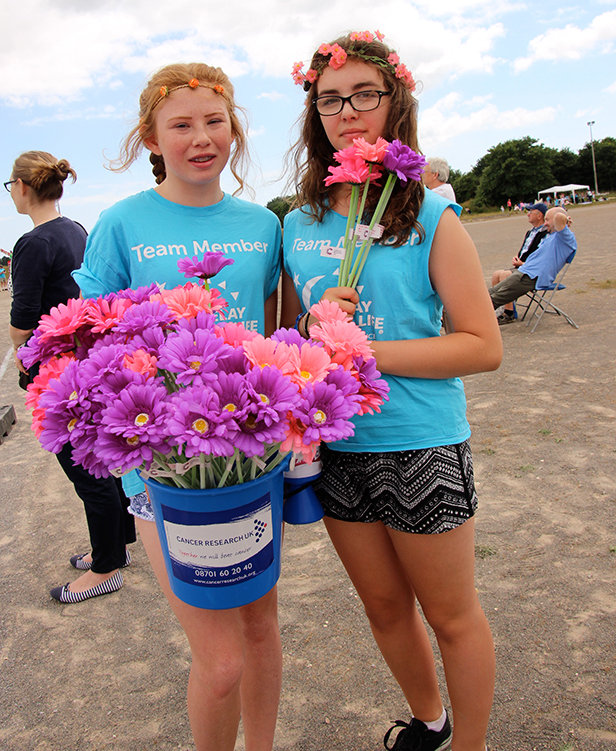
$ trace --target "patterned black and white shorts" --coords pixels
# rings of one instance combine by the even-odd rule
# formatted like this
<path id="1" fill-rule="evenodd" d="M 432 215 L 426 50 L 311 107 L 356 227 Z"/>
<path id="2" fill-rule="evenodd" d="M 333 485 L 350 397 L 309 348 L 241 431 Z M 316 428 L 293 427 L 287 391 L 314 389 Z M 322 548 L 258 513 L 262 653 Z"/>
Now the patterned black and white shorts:
<path id="1" fill-rule="evenodd" d="M 459 444 L 416 450 L 380 453 L 352 453 L 333 451 L 321 444 L 323 472 L 315 484 L 315 489 L 328 517 L 344 521 L 369 523 L 379 521 L 397 531 L 424 534 L 436 534 L 451 530 L 461 525 L 475 514 L 477 503 L 470 446 L 468 440 Z"/>

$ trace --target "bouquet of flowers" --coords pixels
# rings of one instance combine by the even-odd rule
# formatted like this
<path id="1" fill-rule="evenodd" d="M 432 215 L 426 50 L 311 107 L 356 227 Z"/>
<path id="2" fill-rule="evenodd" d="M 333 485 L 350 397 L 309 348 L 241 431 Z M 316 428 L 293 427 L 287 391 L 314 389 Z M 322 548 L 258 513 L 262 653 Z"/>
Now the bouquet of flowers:
<path id="1" fill-rule="evenodd" d="M 221 253 L 209 252 L 200 260 L 182 259 L 177 263 L 184 275 L 201 279 L 167 291 L 156 284 L 95 299 L 70 300 L 43 317 L 28 344 L 19 351 L 26 369 L 40 361 L 40 371 L 28 389 L 27 405 L 33 409 L 33 430 L 44 448 L 57 454 L 67 442 L 73 446 L 73 458 L 95 476 L 121 475 L 135 469 L 161 483 L 186 488 L 219 488 L 252 480 L 275 468 L 291 451 L 311 462 L 321 441 L 336 441 L 354 434 L 351 417 L 378 410 L 389 389 L 378 373 L 366 335 L 334 304 L 324 300 L 310 309 L 321 325 L 311 326 L 311 340 L 304 340 L 296 330 L 279 329 L 268 339 L 235 323 L 223 322 L 226 302 L 207 280 L 232 261 Z"/>
<path id="2" fill-rule="evenodd" d="M 375 144 L 370 144 L 362 138 L 354 139 L 352 146 L 334 153 L 334 158 L 340 165 L 327 168 L 331 175 L 324 179 L 327 186 L 337 183 L 348 183 L 352 185 L 348 219 L 345 234 L 345 253 L 340 265 L 339 278 L 339 286 L 356 287 L 373 241 L 382 236 L 383 228 L 379 223 L 384 213 L 398 178 L 405 183 L 409 180 L 420 181 L 426 162 L 425 158 L 397 140 L 389 142 L 379 136 Z M 368 191 L 371 182 L 378 186 L 378 180 L 383 176 L 383 172 L 387 173 L 387 178 L 380 197 L 369 224 L 362 223 Z M 360 188 L 363 184 L 363 189 L 360 202 Z"/>

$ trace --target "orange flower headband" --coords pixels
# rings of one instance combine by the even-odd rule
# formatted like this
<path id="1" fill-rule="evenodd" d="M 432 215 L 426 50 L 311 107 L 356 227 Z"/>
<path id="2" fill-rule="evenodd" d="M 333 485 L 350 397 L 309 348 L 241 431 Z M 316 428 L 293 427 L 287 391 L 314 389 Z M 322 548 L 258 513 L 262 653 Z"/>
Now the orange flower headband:
<path id="1" fill-rule="evenodd" d="M 212 85 L 205 83 L 201 83 L 198 79 L 193 78 L 186 84 L 179 85 L 174 87 L 161 86 L 159 92 L 160 96 L 153 104 L 150 111 L 152 110 L 171 93 L 180 89 L 187 88 L 196 89 L 201 86 L 212 90 L 221 95 L 226 91 L 222 85 Z"/>
<path id="2" fill-rule="evenodd" d="M 412 74 L 404 64 L 400 63 L 399 57 L 395 52 L 391 52 L 386 59 L 369 54 L 364 46 L 356 46 L 356 42 L 372 43 L 375 38 L 382 42 L 384 35 L 377 30 L 374 34 L 368 31 L 351 33 L 350 38 L 353 43 L 347 52 L 337 44 L 322 44 L 318 49 L 318 54 L 330 58 L 327 64 L 336 71 L 346 63 L 348 56 L 354 56 L 383 68 L 393 69 L 395 76 L 400 79 L 412 93 L 417 87 Z M 292 71 L 292 76 L 295 83 L 302 86 L 307 92 L 326 67 L 325 59 L 314 68 L 310 68 L 304 75 L 302 62 L 294 63 Z"/>

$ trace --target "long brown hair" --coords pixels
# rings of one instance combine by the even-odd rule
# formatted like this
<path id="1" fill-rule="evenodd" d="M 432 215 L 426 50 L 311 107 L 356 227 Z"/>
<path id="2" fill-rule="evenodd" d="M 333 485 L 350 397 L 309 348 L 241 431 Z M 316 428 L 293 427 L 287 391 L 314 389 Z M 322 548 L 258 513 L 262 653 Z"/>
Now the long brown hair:
<path id="1" fill-rule="evenodd" d="M 33 189 L 37 201 L 55 201 L 60 199 L 63 193 L 63 183 L 70 175 L 74 183 L 77 176 L 67 160 L 59 160 L 48 152 L 40 151 L 29 151 L 23 153 L 15 160 L 12 171 L 12 179 L 19 179 Z"/>
<path id="2" fill-rule="evenodd" d="M 308 90 L 305 107 L 298 120 L 301 130 L 300 136 L 287 155 L 287 165 L 295 172 L 292 178 L 293 190 L 297 194 L 296 205 L 300 206 L 317 221 L 321 221 L 329 207 L 329 190 L 323 182 L 328 175 L 328 167 L 336 164 L 333 155 L 335 151 L 326 135 L 313 99 L 317 94 L 317 79 Z M 397 139 L 419 153 L 417 137 L 417 117 L 418 103 L 402 80 L 396 77 L 394 67 L 386 60 L 393 51 L 377 39 L 371 42 L 352 40 L 350 34 L 333 41 L 331 45 L 338 44 L 349 56 L 375 66 L 383 77 L 385 89 L 391 93 L 389 98 L 390 108 L 383 138 L 389 141 Z M 381 222 L 385 229 L 385 236 L 394 236 L 394 245 L 399 246 L 408 240 L 411 230 L 416 229 L 423 237 L 423 230 L 416 219 L 424 196 L 423 184 L 411 181 L 405 184 L 398 181 Z M 329 57 L 318 52 L 313 55 L 310 68 L 320 72 L 329 62 Z M 376 205 L 381 190 L 371 188 L 366 205 L 368 214 Z M 370 62 L 370 57 L 380 60 L 383 64 Z"/>
<path id="3" fill-rule="evenodd" d="M 139 157 L 144 145 L 144 141 L 154 135 L 156 106 L 162 101 L 161 90 L 166 88 L 171 96 L 175 87 L 187 87 L 193 79 L 213 90 L 223 98 L 226 104 L 230 119 L 233 142 L 229 164 L 231 171 L 240 186 L 233 194 L 240 193 L 244 187 L 244 179 L 250 159 L 245 131 L 246 113 L 235 103 L 233 86 L 225 73 L 219 68 L 200 63 L 179 63 L 165 66 L 154 74 L 148 82 L 139 99 L 139 121 L 122 141 L 119 158 L 109 164 L 109 168 L 116 172 L 124 171 Z M 162 183 L 166 176 L 164 161 L 162 156 L 151 153 L 150 158 L 157 184 Z"/>

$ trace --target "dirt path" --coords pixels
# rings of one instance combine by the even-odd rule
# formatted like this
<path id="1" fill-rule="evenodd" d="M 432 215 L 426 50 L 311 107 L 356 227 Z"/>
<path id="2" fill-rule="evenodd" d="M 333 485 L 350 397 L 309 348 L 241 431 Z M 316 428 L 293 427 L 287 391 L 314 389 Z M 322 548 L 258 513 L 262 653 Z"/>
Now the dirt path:
<path id="1" fill-rule="evenodd" d="M 578 207 L 571 211 L 580 248 L 560 300 L 580 326 L 577 331 L 558 318 L 545 319 L 533 335 L 520 322 L 503 328 L 506 356 L 500 371 L 465 379 L 481 508 L 478 520 L 477 587 L 494 632 L 497 654 L 497 687 L 489 738 L 491 751 L 616 751 L 616 559 L 615 400 L 616 205 Z M 19 421 L 0 447 L 0 750 L 5 751 L 173 751 L 193 748 L 184 704 L 190 652 L 155 582 L 140 543 L 133 546 L 133 560 L 121 592 L 74 606 L 62 606 L 48 598 L 49 588 L 73 578 L 68 556 L 89 549 L 83 510 L 52 456 L 41 450 L 31 432 L 11 362 L 0 381 L 0 404 L 14 404 Z M 375 647 L 359 602 L 336 557 L 321 524 L 287 528 L 280 588 L 280 614 L 284 651 L 284 679 L 276 751 L 378 751 L 390 722 L 407 718 L 403 700 Z M 511 216 L 466 224 L 479 250 L 486 277 L 509 262 L 527 228 L 526 217 Z M 0 294 L 0 360 L 8 350 L 9 295 Z"/>

